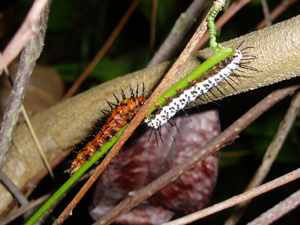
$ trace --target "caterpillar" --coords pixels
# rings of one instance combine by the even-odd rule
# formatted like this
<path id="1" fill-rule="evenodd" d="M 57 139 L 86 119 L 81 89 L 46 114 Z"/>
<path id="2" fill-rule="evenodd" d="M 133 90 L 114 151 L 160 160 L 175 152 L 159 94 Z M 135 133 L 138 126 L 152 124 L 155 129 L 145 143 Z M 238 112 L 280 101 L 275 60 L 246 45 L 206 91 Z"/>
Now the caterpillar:
<path id="1" fill-rule="evenodd" d="M 102 127 L 98 127 L 93 129 L 100 131 L 95 135 L 93 135 L 93 139 L 87 143 L 85 147 L 77 153 L 77 156 L 73 160 L 71 164 L 70 168 L 65 171 L 67 173 L 74 174 L 87 160 L 91 160 L 91 158 L 97 151 L 101 151 L 101 148 L 105 143 L 110 142 L 113 136 L 117 136 L 119 131 L 131 121 L 146 101 L 146 97 L 144 95 L 144 83 L 143 86 L 143 90 L 141 96 L 138 96 L 138 86 L 135 95 L 130 85 L 129 84 L 131 96 L 130 98 L 126 98 L 124 91 L 121 88 L 121 92 L 123 100 L 119 101 L 115 94 L 113 94 L 117 102 L 116 104 L 107 101 L 107 102 L 111 109 L 110 113 L 111 115 L 107 117 L 106 122 Z M 103 110 L 102 112 L 107 116 Z"/>
<path id="2" fill-rule="evenodd" d="M 155 129 L 155 135 L 157 128 L 159 133 L 159 128 L 164 124 L 167 128 L 166 124 L 177 112 L 184 109 L 188 103 L 194 102 L 196 106 L 195 100 L 203 96 L 207 99 L 208 95 L 207 94 L 214 86 L 223 96 L 223 94 L 217 86 L 222 80 L 226 81 L 235 91 L 235 89 L 229 82 L 227 78 L 236 83 L 230 76 L 231 75 L 238 77 L 234 72 L 236 70 L 240 67 L 246 69 L 256 70 L 248 66 L 244 60 L 248 61 L 251 59 L 255 58 L 255 56 L 243 54 L 245 50 L 253 47 L 247 47 L 243 49 L 239 50 L 239 48 L 243 43 L 243 42 L 236 48 L 233 46 L 226 49 L 216 42 L 216 28 L 214 23 L 214 19 L 219 11 L 221 11 L 223 6 L 224 6 L 222 2 L 218 1 L 219 6 L 212 10 L 207 20 L 210 34 L 210 46 L 213 50 L 213 55 L 197 68 L 163 94 L 152 108 L 144 120 L 148 127 Z M 153 112 L 154 110 L 154 114 L 150 114 Z"/>
<path id="3" fill-rule="evenodd" d="M 249 47 L 240 50 L 236 49 L 234 53 L 230 55 L 226 58 L 221 61 L 216 65 L 209 70 L 202 74 L 196 79 L 188 79 L 189 85 L 185 87 L 176 87 L 175 89 L 177 93 L 173 96 L 164 95 L 164 97 L 167 101 L 162 105 L 156 104 L 156 114 L 151 114 L 146 117 L 144 121 L 148 126 L 157 129 L 161 126 L 165 124 L 179 111 L 184 109 L 188 103 L 194 102 L 196 105 L 195 100 L 201 96 L 207 97 L 206 93 L 214 87 L 218 89 L 222 93 L 217 86 L 224 79 L 234 90 L 234 87 L 228 82 L 227 78 L 235 82 L 232 78 L 228 77 L 231 75 L 237 76 L 234 72 L 238 67 L 249 69 L 253 69 L 247 66 L 243 60 L 249 60 L 249 57 L 255 57 L 250 55 L 243 55 L 243 51 L 249 48 Z"/>

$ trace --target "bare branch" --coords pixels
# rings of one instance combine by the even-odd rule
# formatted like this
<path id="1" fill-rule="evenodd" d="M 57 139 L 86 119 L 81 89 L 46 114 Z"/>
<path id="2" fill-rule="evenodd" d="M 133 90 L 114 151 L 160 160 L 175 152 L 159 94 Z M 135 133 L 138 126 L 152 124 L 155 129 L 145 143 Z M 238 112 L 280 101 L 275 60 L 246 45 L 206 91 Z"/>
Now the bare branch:
<path id="1" fill-rule="evenodd" d="M 100 50 L 91 62 L 87 67 L 73 84 L 72 86 L 61 100 L 65 100 L 72 96 L 80 86 L 82 83 L 93 70 L 98 63 L 102 58 L 110 47 L 114 41 L 118 36 L 120 32 L 128 20 L 129 18 L 136 8 L 140 0 L 134 0 L 131 5 L 122 18 L 108 39 Z"/>
<path id="2" fill-rule="evenodd" d="M 28 203 L 28 201 L 26 197 L 22 194 L 16 186 L 4 172 L 3 171 L 0 175 L 0 179 L 1 181 L 13 195 L 14 195 L 21 205 L 24 205 Z"/>
<path id="3" fill-rule="evenodd" d="M 134 131 L 144 118 L 150 109 L 166 89 L 185 62 L 192 53 L 196 45 L 203 35 L 207 29 L 207 24 L 206 20 L 211 11 L 212 10 L 220 5 L 221 0 L 214 4 L 204 20 L 199 27 L 177 60 L 173 65 L 166 75 L 164 79 L 157 88 L 146 103 L 141 109 L 131 122 L 123 134 L 117 142 L 112 148 L 95 172 L 85 184 L 82 188 L 66 208 L 57 219 L 54 224 L 61 224 L 66 219 L 70 216 L 73 209 L 78 203 L 87 191 L 98 178 L 110 162 Z"/>
<path id="4" fill-rule="evenodd" d="M 262 2 L 261 0 L 265 19 L 265 20 L 268 28 L 269 27 L 273 24 L 272 23 L 270 17 L 270 15 L 268 5 L 266 1 L 267 0 L 262 0 Z"/>
<path id="5" fill-rule="evenodd" d="M 38 4 L 34 5 L 28 15 L 24 22 L 25 27 L 30 25 L 30 28 L 36 30 L 37 35 L 28 42 L 23 50 L 21 55 L 19 67 L 14 85 L 10 95 L 8 104 L 4 115 L 3 122 L 1 126 L 0 135 L 0 170 L 2 170 L 6 155 L 10 146 L 11 141 L 12 137 L 18 118 L 26 91 L 29 78 L 31 74 L 36 61 L 40 54 L 44 43 L 44 39 L 47 26 L 48 17 L 49 9 L 51 2 L 50 0 L 41 14 L 36 15 L 35 13 L 41 12 L 36 9 L 44 2 L 42 1 L 37 1 Z M 1 64 L 1 59 L 6 60 L 5 51 L 0 59 L 0 72 L 6 65 L 6 63 L 2 69 Z M 16 39 L 14 38 L 11 43 L 8 47 L 12 46 L 13 49 L 20 44 L 14 45 Z M 20 35 L 18 31 L 16 36 Z M 9 47 L 6 52 L 10 51 Z M 26 34 L 30 31 L 26 30 Z M 27 36 L 23 33 L 20 33 L 25 36 Z"/>
<path id="6" fill-rule="evenodd" d="M 0 225 L 4 225 L 9 223 L 18 217 L 22 215 L 26 212 L 40 205 L 46 201 L 51 195 L 52 194 L 47 194 L 43 196 L 34 201 L 30 201 L 32 202 L 26 204 L 22 206 L 18 209 L 2 220 L 0 221 Z"/>
<path id="7" fill-rule="evenodd" d="M 182 13 L 175 23 L 174 27 L 173 27 L 168 36 L 153 57 L 147 66 L 147 67 L 151 67 L 158 64 L 163 62 L 169 59 L 170 56 L 184 37 L 196 20 L 199 15 L 203 10 L 204 6 L 207 2 L 207 0 L 194 0 L 187 10 L 185 11 L 187 12 Z"/>
<path id="8" fill-rule="evenodd" d="M 195 213 L 189 215 L 183 218 L 166 223 L 163 225 L 173 225 L 186 224 L 197 220 L 235 205 L 246 200 L 251 199 L 259 195 L 267 192 L 273 189 L 295 180 L 300 177 L 300 169 L 298 169 L 267 183 L 260 186 L 252 189 L 242 194 L 233 197 L 221 203 L 216 204 L 212 206 Z M 299 190 L 294 197 L 293 195 L 294 200 L 293 198 L 292 202 L 294 203 L 291 208 L 295 207 L 296 204 L 299 204 Z M 261 224 L 270 224 L 268 223 L 257 223 L 253 221 L 252 225 Z M 287 212 L 284 210 L 283 214 Z"/>
<path id="9" fill-rule="evenodd" d="M 291 211 L 297 207 L 300 203 L 300 190 L 298 190 L 298 191 L 294 193 L 287 198 L 286 199 L 275 206 L 248 224 L 249 225 L 267 225 L 272 223 Z"/>
<path id="10" fill-rule="evenodd" d="M 287 96 L 288 96 L 300 87 L 300 85 L 296 85 L 294 86 L 279 90 L 273 92 L 261 101 L 240 118 L 203 148 L 192 156 L 176 166 L 158 178 L 150 184 L 141 189 L 128 194 L 130 195 L 122 201 L 116 206 L 97 221 L 94 225 L 107 224 L 111 223 L 119 216 L 128 211 L 132 208 L 140 203 L 155 193 L 159 190 L 175 180 L 183 173 L 197 165 L 208 156 L 216 152 L 225 146 L 233 142 L 240 132 L 244 129 L 263 113 L 273 106 L 275 104 Z"/>
<path id="11" fill-rule="evenodd" d="M 48 0 L 35 0 L 35 1 L 27 15 L 27 16 L 19 29 L 3 52 L 3 54 L 1 58 L 0 59 L 0 73 L 1 75 L 4 69 L 4 68 L 8 66 L 13 60 L 20 53 L 22 49 L 29 40 L 38 34 L 39 30 L 40 16 Z"/>
<path id="12" fill-rule="evenodd" d="M 249 190 L 260 185 L 263 181 L 267 175 L 271 168 L 285 140 L 293 125 L 295 120 L 299 114 L 300 108 L 300 93 L 299 90 L 292 100 L 290 106 L 272 142 L 268 148 L 266 152 L 262 162 L 252 179 L 248 185 L 245 191 Z M 236 224 L 243 214 L 251 200 L 242 203 L 236 206 L 232 214 L 225 223 L 225 225 L 231 225 Z"/>

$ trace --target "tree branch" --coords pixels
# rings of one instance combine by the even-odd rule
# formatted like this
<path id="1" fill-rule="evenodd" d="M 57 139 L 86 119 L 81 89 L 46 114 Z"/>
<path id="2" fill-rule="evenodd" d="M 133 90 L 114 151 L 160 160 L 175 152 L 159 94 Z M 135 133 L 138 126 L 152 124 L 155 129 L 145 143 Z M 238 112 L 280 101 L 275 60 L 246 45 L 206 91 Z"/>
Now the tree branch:
<path id="1" fill-rule="evenodd" d="M 84 140 L 84 135 L 91 131 L 91 127 L 95 126 L 95 119 L 103 117 L 98 110 L 102 108 L 108 107 L 106 101 L 114 101 L 113 92 L 117 95 L 121 93 L 119 87 L 123 88 L 127 95 L 130 95 L 128 85 L 129 81 L 133 87 L 144 82 L 146 89 L 146 94 L 150 92 L 158 83 L 169 67 L 171 62 L 167 62 L 156 66 L 132 73 L 105 83 L 60 103 L 49 109 L 35 115 L 31 119 L 32 124 L 36 131 L 47 156 L 51 160 L 62 150 Z M 300 16 L 291 19 L 264 29 L 221 44 L 224 46 L 238 45 L 244 40 L 243 46 L 246 47 L 250 46 L 254 47 L 249 54 L 257 56 L 249 65 L 261 71 L 259 72 L 246 70 L 240 78 L 241 82 L 235 87 L 236 91 L 224 83 L 220 84 L 221 91 L 227 96 L 233 95 L 255 89 L 295 77 L 299 76 L 300 72 L 300 53 L 299 49 L 300 43 L 300 29 L 298 29 L 300 21 Z M 40 157 L 36 151 L 36 147 L 26 125 L 22 124 L 17 128 L 13 138 L 13 142 L 4 167 L 6 173 L 18 187 L 22 187 L 30 178 L 43 168 L 42 162 L 32 164 L 32 161 L 38 162 Z M 203 60 L 208 58 L 212 50 L 206 49 L 191 56 L 186 62 L 170 85 L 172 85 L 199 65 L 199 59 Z M 0 198 L 1 200 L 0 211 L 4 210 L 11 200 L 4 187 L 0 185 Z M 217 97 L 222 98 L 219 92 L 213 92 Z"/>

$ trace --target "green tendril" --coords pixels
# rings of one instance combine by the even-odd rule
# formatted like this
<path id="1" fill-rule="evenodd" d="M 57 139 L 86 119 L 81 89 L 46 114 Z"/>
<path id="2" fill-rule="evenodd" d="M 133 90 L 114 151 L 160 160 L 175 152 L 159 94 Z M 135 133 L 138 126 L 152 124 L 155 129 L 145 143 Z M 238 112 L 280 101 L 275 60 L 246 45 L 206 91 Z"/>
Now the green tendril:
<path id="1" fill-rule="evenodd" d="M 234 46 L 227 48 L 222 47 L 221 45 L 217 43 L 216 38 L 217 33 L 216 28 L 214 21 L 217 14 L 221 11 L 225 4 L 219 0 L 213 3 L 217 3 L 219 7 L 213 9 L 207 19 L 210 36 L 210 46 L 213 50 L 213 55 L 198 67 L 185 77 L 182 79 L 172 87 L 165 92 L 163 94 L 156 102 L 160 107 L 167 103 L 166 97 L 174 97 L 178 94 L 177 89 L 183 89 L 190 86 L 189 79 L 194 80 L 202 76 L 207 71 L 219 62 L 226 58 L 230 55 L 234 53 L 235 49 Z M 157 109 L 154 105 L 148 113 L 148 116 Z"/>
<path id="2" fill-rule="evenodd" d="M 208 25 L 210 36 L 210 46 L 214 51 L 218 44 L 216 40 L 217 30 L 216 32 L 216 27 L 214 22 L 215 18 L 220 11 L 221 11 L 224 6 L 224 3 L 220 1 L 217 1 L 213 3 L 215 4 L 216 3 L 220 5 L 220 7 L 218 7 L 212 10 L 210 14 L 207 19 Z"/>
<path id="3" fill-rule="evenodd" d="M 171 97 L 177 94 L 176 88 L 184 88 L 191 84 L 187 81 L 190 79 L 195 79 L 198 77 L 202 76 L 204 72 L 205 72 L 224 59 L 233 53 L 236 50 L 233 46 L 229 48 L 224 48 L 216 42 L 216 37 L 217 33 L 215 23 L 214 25 L 214 20 L 217 14 L 221 11 L 225 4 L 219 0 L 213 3 L 218 3 L 220 7 L 218 7 L 212 10 L 207 20 L 210 34 L 210 46 L 214 52 L 212 56 L 193 71 L 168 90 L 161 96 L 157 102 L 159 105 L 163 105 L 166 101 L 165 95 Z M 58 191 L 37 211 L 34 216 L 27 221 L 25 225 L 30 225 L 34 224 L 61 195 L 83 174 L 99 159 L 114 145 L 118 138 L 114 137 L 113 137 L 111 142 L 106 143 L 102 148 L 102 152 L 98 152 L 92 157 L 92 161 L 87 161 Z M 123 133 L 127 126 L 127 125 L 118 133 L 118 137 Z M 154 105 L 148 114 L 149 116 L 156 108 Z"/>
<path id="4" fill-rule="evenodd" d="M 214 51 L 213 55 L 199 66 L 186 76 L 179 81 L 173 86 L 165 92 L 162 95 L 157 101 L 156 103 L 161 106 L 162 106 L 167 103 L 165 96 L 172 97 L 178 95 L 177 88 L 182 89 L 187 88 L 185 87 L 190 86 L 189 79 L 194 80 L 201 77 L 207 71 L 217 64 L 219 62 L 223 60 L 235 52 L 235 48 L 234 47 L 224 48 L 219 45 L 217 45 L 214 50 Z M 148 113 L 148 116 L 157 109 L 154 105 Z"/>
<path id="5" fill-rule="evenodd" d="M 73 184 L 97 161 L 114 145 L 121 135 L 125 130 L 127 128 L 128 124 L 118 132 L 118 137 L 113 136 L 111 142 L 107 142 L 102 148 L 102 150 L 100 153 L 99 151 L 95 153 L 92 157 L 91 161 L 88 161 L 82 165 L 82 167 L 60 187 L 36 213 L 27 221 L 25 225 L 32 225 L 50 208 L 53 204 L 53 203 L 57 201 L 59 197 L 63 195 L 71 186 Z"/>

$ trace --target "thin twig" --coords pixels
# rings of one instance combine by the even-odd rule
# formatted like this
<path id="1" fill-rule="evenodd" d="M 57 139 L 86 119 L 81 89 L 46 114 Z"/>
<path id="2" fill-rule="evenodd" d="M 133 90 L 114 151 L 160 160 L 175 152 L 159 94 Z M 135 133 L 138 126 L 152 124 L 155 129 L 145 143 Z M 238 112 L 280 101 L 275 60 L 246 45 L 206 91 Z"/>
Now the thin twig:
<path id="1" fill-rule="evenodd" d="M 147 67 L 151 67 L 163 62 L 164 62 L 169 59 L 170 56 L 176 48 L 180 43 L 186 34 L 195 22 L 198 17 L 205 7 L 203 6 L 209 1 L 207 0 L 194 0 L 187 10 L 183 13 L 180 16 L 176 21 L 175 24 L 170 32 L 168 36 L 158 50 L 147 66 Z"/>
<path id="2" fill-rule="evenodd" d="M 44 168 L 35 176 L 31 179 L 21 188 L 21 192 L 24 194 L 25 194 L 32 191 L 32 190 L 36 188 L 37 184 L 48 174 L 48 170 L 45 168 Z M 55 158 L 50 162 L 50 165 L 52 169 L 56 167 L 58 165 L 63 161 L 64 161 L 71 151 L 75 149 L 75 147 L 73 147 L 63 151 Z M 13 208 L 17 205 L 18 205 L 18 201 L 17 201 L 14 199 L 7 207 L 7 208 L 0 216 L 0 221 L 8 215 Z"/>
<path id="3" fill-rule="evenodd" d="M 278 187 L 300 178 L 300 169 L 297 169 L 287 174 L 260 186 L 256 188 L 250 190 L 242 194 L 233 197 L 227 200 L 209 207 L 197 212 L 184 217 L 164 224 L 165 225 L 177 225 L 190 223 L 197 220 L 213 214 L 222 210 L 226 209 L 246 200 L 251 199 L 262 194 L 274 189 Z M 257 223 L 252 223 L 255 224 Z"/>
<path id="4" fill-rule="evenodd" d="M 1 126 L 0 135 L 0 170 L 1 172 L 11 141 L 12 137 L 18 118 L 19 114 L 26 91 L 29 78 L 35 65 L 35 63 L 41 52 L 43 47 L 43 42 L 47 26 L 48 17 L 49 9 L 51 2 L 50 0 L 45 7 L 44 11 L 40 14 L 36 15 L 32 15 L 31 9 L 28 16 L 30 21 L 26 23 L 31 29 L 38 29 L 37 35 L 32 38 L 26 45 L 22 52 L 20 60 L 19 68 L 17 72 L 17 76 L 9 98 L 9 100 L 3 119 Z M 2 56 L 0 59 L 0 71 L 5 68 L 6 64 L 2 68 L 1 59 L 5 58 L 5 49 Z M 9 44 L 13 49 L 19 44 L 14 45 L 13 39 L 11 45 Z M 34 25 L 32 22 L 32 18 L 38 17 L 40 20 L 34 20 Z M 36 10 L 36 4 L 31 8 L 35 8 L 34 13 L 41 12 Z M 37 0 L 40 4 L 42 2 Z"/>
<path id="5" fill-rule="evenodd" d="M 0 59 L 0 75 L 1 75 L 5 67 L 6 67 L 18 56 L 22 49 L 28 41 L 32 38 L 36 36 L 39 31 L 40 16 L 44 8 L 48 1 L 51 2 L 51 0 L 35 0 L 24 21 L 19 29 L 7 46 L 3 52 L 3 54 L 1 58 Z"/>
<path id="6" fill-rule="evenodd" d="M 53 172 L 46 157 L 38 139 L 32 126 L 29 118 L 25 109 L 23 105 L 22 105 L 21 109 L 27 125 L 31 133 L 37 147 L 40 155 L 50 175 L 53 180 L 55 179 Z"/>
<path id="7" fill-rule="evenodd" d="M 280 4 L 271 12 L 270 17 L 271 21 L 273 21 L 284 12 L 291 6 L 299 0 L 282 0 L 281 4 Z M 256 26 L 254 30 L 258 30 L 264 28 L 266 26 L 266 22 L 267 21 L 263 20 Z"/>
<path id="8" fill-rule="evenodd" d="M 146 199 L 159 190 L 175 180 L 183 173 L 197 165 L 208 156 L 214 153 L 219 150 L 223 147 L 233 142 L 240 132 L 244 129 L 257 118 L 266 111 L 278 102 L 287 96 L 291 94 L 300 87 L 300 85 L 296 85 L 284 89 L 278 90 L 273 92 L 261 101 L 240 118 L 203 148 L 192 156 L 176 166 L 145 187 L 139 190 L 129 194 L 130 195 L 121 202 L 97 221 L 94 225 L 104 224 L 108 224 L 114 221 L 114 219 L 128 211 L 133 207 L 137 205 L 141 202 Z"/>
<path id="9" fill-rule="evenodd" d="M 270 14 L 267 2 L 265 1 L 267 0 L 261 0 L 264 14 L 265 20 L 268 28 L 269 27 L 272 25 L 272 22 L 270 18 Z"/>
<path id="10" fill-rule="evenodd" d="M 300 203 L 300 190 L 298 190 L 283 201 L 278 204 L 248 224 L 249 225 L 267 225 L 272 223 L 280 218 L 297 207 Z"/>
<path id="11" fill-rule="evenodd" d="M 244 40 L 243 46 L 251 46 L 255 47 L 252 54 L 258 56 L 251 64 L 254 68 L 258 68 L 261 72 L 256 73 L 245 71 L 245 76 L 241 77 L 242 81 L 239 85 L 235 87 L 238 90 L 234 93 L 230 87 L 221 91 L 227 96 L 251 90 L 295 77 L 299 74 L 299 60 L 295 60 L 300 56 L 298 49 L 299 40 L 292 37 L 299 34 L 297 27 L 300 17 L 294 18 L 261 31 L 250 34 L 223 44 L 225 46 L 239 45 Z M 99 113 L 99 105 L 104 104 L 104 99 L 112 92 L 118 92 L 118 86 L 124 86 L 130 80 L 134 86 L 142 81 L 146 83 L 147 91 L 153 88 L 170 64 L 166 63 L 157 67 L 146 69 L 113 81 L 108 82 L 88 91 L 69 101 L 60 104 L 60 107 L 45 111 L 33 118 L 32 122 L 35 127 L 46 119 L 51 127 L 51 137 L 58 141 L 58 146 L 48 146 L 48 152 L 58 152 L 58 148 L 64 148 L 80 141 L 87 129 L 94 125 L 93 119 L 86 120 L 86 118 L 95 118 L 95 114 Z M 20 125 L 15 141 L 17 142 L 10 149 L 15 152 L 19 152 L 24 161 L 21 165 L 30 164 L 32 161 L 27 151 L 30 151 L 32 138 L 31 137 L 26 126 Z M 199 65 L 199 60 L 196 58 L 196 64 L 187 64 L 181 70 L 177 78 L 182 77 L 187 73 L 183 72 L 187 68 L 187 72 Z M 284 56 L 284 64 L 278 64 L 276 58 L 283 59 L 277 50 L 283 48 L 289 49 Z M 207 59 L 210 55 L 211 51 L 207 49 L 197 53 L 198 58 Z M 1 191 L 2 196 L 1 200 L 6 206 L 11 201 L 7 196 L 6 191 Z M 50 131 L 42 126 L 38 129 L 39 135 L 48 134 Z M 32 176 L 40 171 L 35 168 L 27 168 L 26 174 L 31 173 Z M 24 173 L 19 166 L 13 172 L 20 177 Z M 15 158 L 8 157 L 9 162 L 15 164 Z M 63 118 L 64 123 L 61 123 L 61 119 L 59 115 L 69 115 Z M 74 137 L 74 129 L 77 129 L 79 133 Z M 222 97 L 219 92 L 214 92 L 217 96 Z M 44 144 L 49 142 L 48 139 L 43 139 Z M 16 146 L 22 147 L 22 152 L 19 151 Z M 25 184 L 26 180 L 19 185 L 20 187 Z M 187 61 L 190 63 L 190 59 L 195 59 L 193 56 Z M 276 38 L 276 45 L 273 43 Z M 14 180 L 19 178 L 11 177 Z M 87 106 L 89 110 L 85 110 Z M 63 130 L 63 135 L 60 134 Z"/>
<path id="12" fill-rule="evenodd" d="M 158 0 L 153 0 L 152 13 L 151 24 L 150 41 L 150 50 L 153 50 L 155 45 L 155 36 L 156 24 L 157 10 Z"/>
<path id="13" fill-rule="evenodd" d="M 67 196 L 71 190 L 79 184 L 84 180 L 88 178 L 89 176 L 89 174 L 85 174 L 79 179 L 65 192 L 58 198 L 55 202 L 34 224 L 35 225 L 43 225 L 46 220 L 52 213 L 60 204 Z"/>
<path id="14" fill-rule="evenodd" d="M 252 0 L 240 0 L 236 2 L 233 2 L 230 6 L 219 18 L 215 24 L 216 26 L 217 31 L 219 31 L 229 20 L 247 4 Z M 209 39 L 210 35 L 209 32 L 206 32 L 202 39 L 197 46 L 195 50 L 199 50 Z"/>
<path id="15" fill-rule="evenodd" d="M 18 188 L 4 172 L 3 171 L 0 175 L 0 179 L 1 181 L 12 194 L 18 201 L 21 205 L 24 205 L 28 203 L 28 201 L 27 199 Z"/>
<path id="16" fill-rule="evenodd" d="M 110 162 L 134 131 L 144 118 L 148 112 L 157 100 L 163 93 L 167 88 L 175 76 L 188 58 L 191 54 L 198 41 L 200 40 L 207 28 L 207 24 L 206 20 L 211 10 L 217 7 L 218 3 L 217 3 L 212 6 L 205 19 L 201 24 L 192 38 L 189 42 L 186 47 L 181 54 L 178 59 L 173 65 L 163 80 L 158 87 L 151 96 L 147 102 L 131 122 L 123 134 L 102 162 L 97 168 L 95 172 L 85 184 L 70 203 L 58 218 L 54 224 L 60 224 L 72 214 L 73 209 L 78 203 L 87 191 L 97 179 Z"/>
<path id="17" fill-rule="evenodd" d="M 68 91 L 62 99 L 63 100 L 65 100 L 72 96 L 76 91 L 82 83 L 93 70 L 105 54 L 112 44 L 132 14 L 137 6 L 140 0 L 134 0 L 131 5 L 122 18 L 108 39 L 100 50 L 91 62 L 81 74 Z"/>
<path id="18" fill-rule="evenodd" d="M 2 220 L 0 221 L 0 225 L 4 225 L 9 223 L 15 219 L 22 215 L 29 210 L 30 210 L 41 204 L 47 200 L 51 195 L 52 194 L 47 194 L 39 198 L 34 201 L 30 201 L 32 202 L 26 204 L 22 206 L 18 209 Z"/>
<path id="19" fill-rule="evenodd" d="M 52 170 L 46 157 L 38 139 L 32 126 L 29 118 L 25 109 L 24 105 L 22 103 L 21 110 L 23 115 L 29 129 L 37 147 L 43 161 L 51 176 L 53 180 L 54 179 L 54 175 Z M 13 86 L 13 81 L 10 75 L 8 68 L 6 66 L 5 70 L 4 70 L 11 85 L 12 88 Z M 1 57 L 1 52 L 0 55 Z"/>
<path id="20" fill-rule="evenodd" d="M 293 125 L 295 120 L 299 114 L 300 108 L 300 92 L 297 93 L 293 98 L 291 102 L 290 106 L 272 142 L 268 148 L 261 164 L 245 190 L 246 191 L 258 186 L 262 183 L 265 178 L 270 170 L 285 140 Z M 237 223 L 245 211 L 247 206 L 252 201 L 250 200 L 240 204 L 236 206 L 232 214 L 225 223 L 225 225 L 233 225 Z"/>

